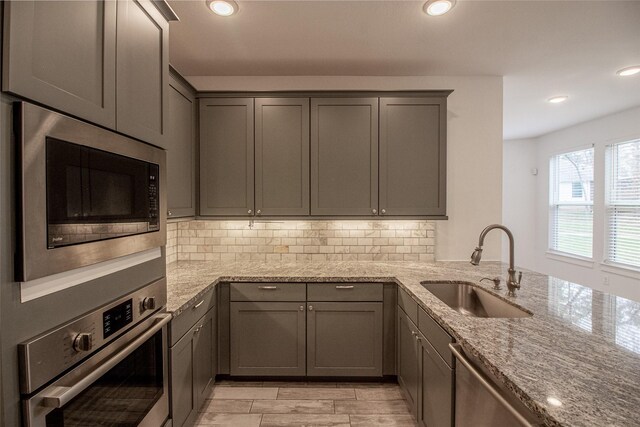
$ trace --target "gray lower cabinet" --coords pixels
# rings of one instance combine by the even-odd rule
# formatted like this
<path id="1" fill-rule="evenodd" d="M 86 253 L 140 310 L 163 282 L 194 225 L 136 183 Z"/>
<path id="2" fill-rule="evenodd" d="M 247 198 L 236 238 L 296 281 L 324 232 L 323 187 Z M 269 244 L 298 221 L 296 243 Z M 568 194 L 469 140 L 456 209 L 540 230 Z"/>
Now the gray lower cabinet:
<path id="1" fill-rule="evenodd" d="M 305 302 L 230 302 L 230 375 L 235 376 L 305 376 L 305 369 L 306 348 L 305 341 Z"/>
<path id="2" fill-rule="evenodd" d="M 446 117 L 447 113 L 445 97 L 424 98 L 406 97 L 402 98 L 380 98 L 380 109 L 379 204 L 380 215 L 403 215 L 429 216 L 446 215 Z"/>
<path id="3" fill-rule="evenodd" d="M 2 89 L 95 123 L 115 129 L 116 121 L 116 1 L 90 1 L 74 2 L 52 1 L 6 1 L 0 6 L 4 6 L 5 38 L 4 64 Z"/>
<path id="4" fill-rule="evenodd" d="M 215 354 L 216 332 L 214 309 L 211 309 L 201 318 L 170 348 L 170 361 L 171 416 L 174 427 L 188 426 L 192 425 L 206 396 L 208 386 L 215 375 Z"/>
<path id="5" fill-rule="evenodd" d="M 373 377 L 382 376 L 383 348 L 383 302 L 308 302 L 307 317 L 307 376 L 362 376 Z"/>
<path id="6" fill-rule="evenodd" d="M 168 209 L 167 216 L 172 217 L 193 216 L 196 214 L 195 185 L 196 155 L 196 121 L 197 107 L 194 94 L 189 86 L 178 77 L 171 75 L 168 105 L 168 137 L 166 142 L 167 158 L 167 201 Z"/>
<path id="7" fill-rule="evenodd" d="M 309 215 L 309 98 L 255 98 L 255 203 L 256 215 Z"/>
<path id="8" fill-rule="evenodd" d="M 251 216 L 254 212 L 254 98 L 201 98 L 199 106 L 200 127 L 200 215 Z"/>
<path id="9" fill-rule="evenodd" d="M 117 130 L 121 132 L 158 146 L 165 147 L 168 127 L 167 113 L 169 90 L 169 24 L 150 0 L 119 0 L 118 4 L 117 19 Z"/>
<path id="10" fill-rule="evenodd" d="M 414 415 L 417 415 L 418 391 L 419 379 L 418 350 L 416 337 L 418 332 L 417 328 L 400 306 L 398 307 L 397 328 L 397 373 L 398 381 L 404 393 L 406 399 Z"/>
<path id="11" fill-rule="evenodd" d="M 420 425 L 426 427 L 438 427 L 442 426 L 451 427 L 453 423 L 453 404 L 455 399 L 454 390 L 454 369 L 445 362 L 423 334 L 418 333 L 418 349 L 419 381 L 417 401 L 417 420 Z"/>
<path id="12" fill-rule="evenodd" d="M 378 206 L 378 98 L 311 98 L 311 215 L 361 216 L 376 215 Z"/>

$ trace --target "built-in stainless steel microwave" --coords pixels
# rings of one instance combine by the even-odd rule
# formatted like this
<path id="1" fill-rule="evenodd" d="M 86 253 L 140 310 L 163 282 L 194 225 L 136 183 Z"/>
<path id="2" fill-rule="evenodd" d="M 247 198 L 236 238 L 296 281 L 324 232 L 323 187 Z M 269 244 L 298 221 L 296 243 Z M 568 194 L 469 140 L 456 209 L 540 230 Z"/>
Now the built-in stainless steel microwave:
<path id="1" fill-rule="evenodd" d="M 116 133 L 28 103 L 20 102 L 15 104 L 16 132 L 20 157 L 19 210 L 18 244 L 21 254 L 18 280 L 26 281 L 108 260 L 164 245 L 166 241 L 165 217 L 159 213 L 167 211 L 164 189 L 165 154 L 163 150 Z"/>

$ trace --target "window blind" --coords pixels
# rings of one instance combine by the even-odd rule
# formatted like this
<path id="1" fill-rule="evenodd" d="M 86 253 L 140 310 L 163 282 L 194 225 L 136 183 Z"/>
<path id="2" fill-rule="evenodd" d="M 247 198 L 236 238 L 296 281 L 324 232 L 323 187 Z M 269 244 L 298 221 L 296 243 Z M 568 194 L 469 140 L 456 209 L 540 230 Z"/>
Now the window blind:
<path id="1" fill-rule="evenodd" d="M 550 249 L 560 252 L 590 258 L 592 257 L 593 235 L 593 209 L 594 151 L 592 147 L 588 149 L 560 154 L 552 157 L 550 163 Z"/>
<path id="2" fill-rule="evenodd" d="M 609 146 L 607 150 L 606 210 L 607 224 L 607 230 L 606 261 L 622 264 L 634 267 L 640 267 L 640 139 Z"/>

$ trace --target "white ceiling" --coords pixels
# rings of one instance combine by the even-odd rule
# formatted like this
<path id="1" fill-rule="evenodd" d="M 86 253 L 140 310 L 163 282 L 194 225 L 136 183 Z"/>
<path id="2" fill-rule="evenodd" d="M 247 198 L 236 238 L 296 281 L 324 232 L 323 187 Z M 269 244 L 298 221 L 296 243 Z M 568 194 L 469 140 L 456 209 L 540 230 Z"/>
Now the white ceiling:
<path id="1" fill-rule="evenodd" d="M 640 64 L 640 1 L 460 1 L 448 15 L 432 18 L 422 12 L 422 2 L 404 1 L 239 1 L 240 12 L 229 18 L 219 17 L 208 11 L 204 1 L 174 1 L 169 1 L 181 20 L 171 23 L 170 61 L 184 76 L 287 76 L 292 75 L 393 76 L 504 75 L 504 138 L 509 139 L 535 137 L 579 122 L 640 105 L 640 75 L 623 79 L 615 75 L 615 71 L 626 66 Z M 547 104 L 546 98 L 566 93 L 571 98 L 563 104 Z"/>

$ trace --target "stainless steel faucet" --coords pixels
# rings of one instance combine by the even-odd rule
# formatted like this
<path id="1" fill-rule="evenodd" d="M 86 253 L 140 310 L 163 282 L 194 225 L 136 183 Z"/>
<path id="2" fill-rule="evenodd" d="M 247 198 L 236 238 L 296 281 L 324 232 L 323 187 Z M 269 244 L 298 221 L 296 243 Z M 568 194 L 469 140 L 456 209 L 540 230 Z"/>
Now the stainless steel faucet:
<path id="1" fill-rule="evenodd" d="M 509 239 L 509 265 L 507 281 L 508 295 L 512 297 L 516 296 L 515 290 L 520 288 L 520 284 L 522 276 L 522 272 L 519 272 L 517 280 L 516 277 L 516 271 L 514 265 L 514 240 L 512 232 L 505 226 L 498 224 L 493 224 L 488 226 L 481 232 L 478 245 L 471 256 L 471 264 L 475 265 L 479 265 L 482 255 L 484 240 L 487 233 L 494 229 L 501 229 L 506 233 Z"/>

